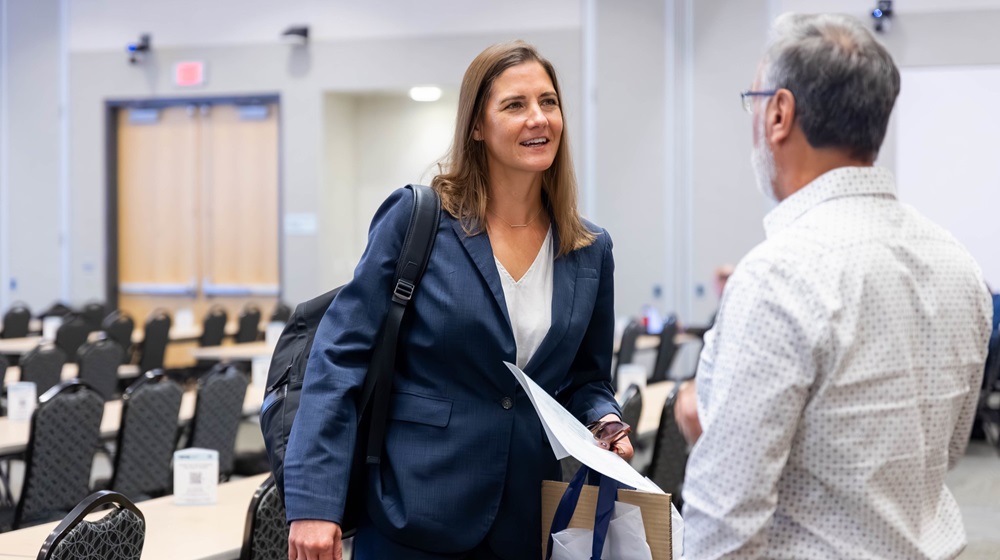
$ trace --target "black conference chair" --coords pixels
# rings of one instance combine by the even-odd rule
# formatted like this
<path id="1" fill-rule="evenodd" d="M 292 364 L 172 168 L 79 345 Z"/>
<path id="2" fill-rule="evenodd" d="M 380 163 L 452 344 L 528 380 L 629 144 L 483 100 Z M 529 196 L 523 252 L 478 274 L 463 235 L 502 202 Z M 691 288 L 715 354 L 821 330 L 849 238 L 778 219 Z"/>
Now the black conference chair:
<path id="1" fill-rule="evenodd" d="M 278 322 L 287 323 L 292 314 L 292 308 L 287 304 L 281 301 L 278 301 L 270 317 L 270 322 Z"/>
<path id="2" fill-rule="evenodd" d="M 108 313 L 105 304 L 101 302 L 92 301 L 86 304 L 80 314 L 90 325 L 93 331 L 100 328 L 104 319 Z"/>
<path id="3" fill-rule="evenodd" d="M 100 394 L 105 401 L 112 399 L 118 386 L 118 368 L 123 363 L 124 351 L 118 343 L 112 340 L 106 339 L 83 343 L 78 350 L 79 379 L 87 384 Z"/>
<path id="4" fill-rule="evenodd" d="M 615 368 L 612 378 L 613 384 L 617 378 L 619 368 L 623 364 L 629 364 L 633 362 L 637 343 L 639 336 L 645 332 L 644 328 L 637 320 L 630 320 L 624 330 L 620 341 Z"/>
<path id="5" fill-rule="evenodd" d="M 0 527 L 14 529 L 59 519 L 75 507 L 78 502 L 89 494 L 89 485 L 92 462 L 100 441 L 100 427 L 105 403 L 98 394 L 77 380 L 71 380 L 51 389 L 42 396 L 31 420 L 29 441 L 26 453 L 24 482 L 19 500 L 14 508 L 0 511 Z"/>
<path id="6" fill-rule="evenodd" d="M 634 385 L 630 385 L 625 391 L 621 407 L 622 413 L 622 420 L 627 424 L 632 427 L 632 433 L 631 440 L 634 444 L 638 444 L 638 429 L 643 405 L 642 396 L 638 386 Z"/>
<path id="7" fill-rule="evenodd" d="M 95 328 L 90 322 L 81 315 L 75 314 L 69 314 L 64 318 L 64 322 L 60 325 L 56 333 L 55 342 L 58 347 L 64 351 L 69 360 L 76 362 L 78 348 L 87 341 L 89 335 Z"/>
<path id="8" fill-rule="evenodd" d="M 104 490 L 92 494 L 79 503 L 56 527 L 45 540 L 37 557 L 38 560 L 139 560 L 143 549 L 145 532 L 145 519 L 140 510 L 126 497 L 118 493 Z M 112 506 L 111 512 L 99 519 L 90 522 L 84 518 L 90 514 L 108 505 Z"/>
<path id="9" fill-rule="evenodd" d="M 267 560 L 287 558 L 289 529 L 285 517 L 285 509 L 273 479 L 269 477 L 256 491 L 250 503 L 247 515 L 240 560 Z"/>
<path id="10" fill-rule="evenodd" d="M 72 308 L 63 302 L 57 301 L 48 308 L 39 314 L 39 319 L 44 319 L 48 317 L 65 317 L 73 312 Z"/>
<path id="11" fill-rule="evenodd" d="M 115 310 L 106 316 L 103 321 L 101 326 L 109 338 L 117 343 L 123 348 L 124 352 L 123 361 L 128 362 L 131 355 L 132 347 L 132 335 L 134 331 L 134 321 L 131 316 L 120 310 Z"/>
<path id="12" fill-rule="evenodd" d="M 676 356 L 678 347 L 674 340 L 678 332 L 677 316 L 671 315 L 664 324 L 654 366 L 649 381 L 654 382 L 664 381 L 668 379 L 669 371 Z"/>
<path id="13" fill-rule="evenodd" d="M 685 474 L 688 451 L 687 443 L 680 431 L 674 416 L 674 408 L 680 384 L 676 384 L 666 400 L 660 419 L 647 476 L 664 491 L 671 494 L 674 505 L 680 510 L 683 504 L 681 494 Z"/>
<path id="14" fill-rule="evenodd" d="M 247 387 L 249 383 L 247 376 L 236 367 L 218 364 L 199 382 L 195 412 L 191 424 L 191 432 L 187 447 L 213 449 L 219 451 L 219 473 L 222 478 L 227 478 L 233 472 L 236 437 L 242 413 Z"/>
<path id="15" fill-rule="evenodd" d="M 108 487 L 137 501 L 167 494 L 172 486 L 171 462 L 176 442 L 178 418 L 183 394 L 182 388 L 163 374 L 162 370 L 155 370 L 147 373 L 127 389 L 122 399 L 122 418 L 117 440 L 113 474 Z"/>
<path id="16" fill-rule="evenodd" d="M 140 370 L 144 372 L 163 368 L 166 348 L 169 341 L 169 333 L 171 326 L 171 318 L 164 309 L 158 309 L 153 311 L 145 323 L 143 340 L 141 344 L 141 354 L 139 360 Z"/>
<path id="17" fill-rule="evenodd" d="M 203 330 L 198 342 L 199 346 L 203 347 L 220 346 L 225 335 L 225 329 L 228 318 L 225 308 L 218 304 L 212 306 L 206 314 L 203 320 Z"/>
<path id="18" fill-rule="evenodd" d="M 29 333 L 29 327 L 31 319 L 31 314 L 30 310 L 26 304 L 20 302 L 16 302 L 8 309 L 3 318 L 3 329 L 0 333 L 0 338 L 18 338 L 27 337 Z"/>
<path id="19" fill-rule="evenodd" d="M 252 303 L 248 303 L 243 307 L 238 320 L 238 330 L 235 337 L 235 343 L 255 342 L 260 336 L 259 326 L 261 319 L 261 312 L 258 306 Z"/>
<path id="20" fill-rule="evenodd" d="M 63 367 L 67 362 L 67 357 L 64 351 L 51 342 L 44 342 L 21 357 L 20 362 L 21 372 L 20 381 L 36 383 L 36 394 L 43 394 L 60 383 Z"/>

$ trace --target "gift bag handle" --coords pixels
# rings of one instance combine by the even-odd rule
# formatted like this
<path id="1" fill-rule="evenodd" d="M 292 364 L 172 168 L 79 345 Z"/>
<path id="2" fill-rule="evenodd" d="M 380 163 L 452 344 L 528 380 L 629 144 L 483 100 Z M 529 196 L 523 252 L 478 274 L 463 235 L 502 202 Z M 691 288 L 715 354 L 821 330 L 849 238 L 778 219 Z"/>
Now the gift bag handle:
<path id="1" fill-rule="evenodd" d="M 591 471 L 586 465 L 582 465 L 570 482 L 562 497 L 554 515 L 549 535 L 546 560 L 552 557 L 553 545 L 552 534 L 567 529 L 574 513 L 587 476 L 591 474 L 591 480 L 599 479 L 599 488 L 594 521 L 592 552 L 591 560 L 600 560 L 606 539 L 617 496 L 618 483 L 614 480 L 595 471 Z"/>

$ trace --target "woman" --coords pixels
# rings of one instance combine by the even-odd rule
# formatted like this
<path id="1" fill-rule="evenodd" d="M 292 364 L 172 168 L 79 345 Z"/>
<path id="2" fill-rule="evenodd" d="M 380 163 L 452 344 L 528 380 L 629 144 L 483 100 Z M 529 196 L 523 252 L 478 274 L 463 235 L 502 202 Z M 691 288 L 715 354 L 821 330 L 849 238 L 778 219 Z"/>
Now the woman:
<path id="1" fill-rule="evenodd" d="M 564 133 L 558 85 L 552 65 L 523 41 L 490 46 L 471 63 L 462 82 L 454 143 L 442 173 L 432 181 L 444 208 L 430 261 L 404 320 L 382 463 L 369 474 L 368 518 L 361 521 L 354 543 L 358 560 L 390 558 L 540 558 L 540 487 L 542 479 L 558 479 L 560 471 L 533 406 L 503 362 L 514 362 L 584 422 L 619 418 L 609 376 L 614 324 L 611 242 L 606 232 L 581 220 L 576 207 L 576 186 Z M 340 557 L 340 529 L 356 423 L 355 398 L 361 386 L 378 330 L 386 312 L 393 275 L 413 203 L 410 194 L 401 189 L 389 197 L 374 217 L 366 250 L 352 280 L 335 299 L 315 336 L 299 412 L 289 442 L 285 475 L 290 560 Z M 629 459 L 633 450 L 626 437 L 612 450 Z"/>

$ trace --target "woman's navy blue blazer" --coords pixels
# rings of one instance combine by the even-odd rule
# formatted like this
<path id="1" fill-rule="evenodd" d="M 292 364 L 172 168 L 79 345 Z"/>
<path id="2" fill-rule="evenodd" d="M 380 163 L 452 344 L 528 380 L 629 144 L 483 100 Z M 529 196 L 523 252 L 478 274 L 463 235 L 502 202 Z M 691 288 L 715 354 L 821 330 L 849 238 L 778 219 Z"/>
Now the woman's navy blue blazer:
<path id="1" fill-rule="evenodd" d="M 542 479 L 560 479 L 560 470 L 532 404 L 503 362 L 515 363 L 516 349 L 500 279 L 487 234 L 467 236 L 458 221 L 443 211 L 431 258 L 403 322 L 383 457 L 378 472 L 369 476 L 368 513 L 374 526 L 387 538 L 431 552 L 448 553 L 469 550 L 488 538 L 493 549 L 513 558 L 540 558 L 540 488 Z M 408 190 L 398 189 L 382 204 L 371 224 L 367 247 L 352 279 L 335 298 L 318 328 L 307 366 L 304 386 L 285 461 L 285 488 L 288 519 L 342 520 L 356 429 L 356 397 L 362 387 L 377 332 L 386 316 L 394 272 L 414 202 Z M 588 223 L 598 237 L 592 245 L 555 259 L 551 328 L 524 371 L 585 423 L 619 411 L 609 379 L 614 325 L 612 244 L 607 232 Z"/>

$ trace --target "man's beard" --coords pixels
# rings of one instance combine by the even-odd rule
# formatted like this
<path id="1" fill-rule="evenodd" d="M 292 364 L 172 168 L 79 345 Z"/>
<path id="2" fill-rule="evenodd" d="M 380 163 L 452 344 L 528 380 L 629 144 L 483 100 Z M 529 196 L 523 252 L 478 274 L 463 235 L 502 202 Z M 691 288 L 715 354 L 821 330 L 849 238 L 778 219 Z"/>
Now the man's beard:
<path id="1" fill-rule="evenodd" d="M 777 202 L 777 198 L 774 191 L 773 181 L 776 174 L 776 170 L 773 153 L 769 145 L 766 140 L 765 134 L 764 119 L 760 117 L 757 133 L 757 145 L 752 148 L 751 157 L 751 163 L 758 189 L 767 199 Z"/>

